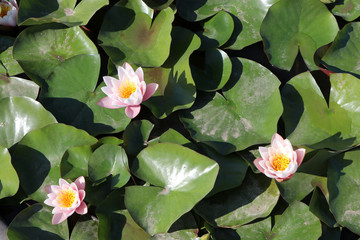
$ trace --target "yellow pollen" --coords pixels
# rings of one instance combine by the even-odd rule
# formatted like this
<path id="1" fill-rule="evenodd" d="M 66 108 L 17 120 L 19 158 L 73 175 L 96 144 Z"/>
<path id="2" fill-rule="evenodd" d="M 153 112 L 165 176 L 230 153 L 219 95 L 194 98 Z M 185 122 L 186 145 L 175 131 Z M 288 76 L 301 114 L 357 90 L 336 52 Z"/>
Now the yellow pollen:
<path id="1" fill-rule="evenodd" d="M 119 90 L 119 94 L 121 98 L 125 98 L 126 99 L 130 97 L 132 93 L 134 93 L 136 91 L 136 87 L 135 83 L 129 80 L 126 80 L 126 82 L 120 86 Z"/>
<path id="2" fill-rule="evenodd" d="M 75 193 L 74 191 L 70 189 L 65 189 L 67 190 L 63 190 L 58 194 L 57 198 L 58 204 L 59 202 L 60 207 L 64 208 L 68 208 L 72 206 L 75 200 Z"/>
<path id="3" fill-rule="evenodd" d="M 2 18 L 7 15 L 8 11 L 12 10 L 11 9 L 11 7 L 8 3 L 4 2 L 1 2 L 0 4 L 1 8 L 0 17 Z"/>
<path id="4" fill-rule="evenodd" d="M 290 159 L 284 155 L 282 154 L 276 154 L 273 159 L 272 164 L 274 170 L 279 171 L 283 171 L 287 168 L 290 163 Z"/>

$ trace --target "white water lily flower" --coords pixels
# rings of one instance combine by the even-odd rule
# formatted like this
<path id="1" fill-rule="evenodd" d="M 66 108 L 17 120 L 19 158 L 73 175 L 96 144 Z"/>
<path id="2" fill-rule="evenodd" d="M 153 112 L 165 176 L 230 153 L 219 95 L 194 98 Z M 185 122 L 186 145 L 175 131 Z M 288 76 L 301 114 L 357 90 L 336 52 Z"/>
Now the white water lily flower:
<path id="1" fill-rule="evenodd" d="M 7 26 L 15 26 L 17 25 L 18 5 L 16 1 L 17 0 L 0 0 L 0 5 L 1 9 L 0 14 L 0 25 Z"/>

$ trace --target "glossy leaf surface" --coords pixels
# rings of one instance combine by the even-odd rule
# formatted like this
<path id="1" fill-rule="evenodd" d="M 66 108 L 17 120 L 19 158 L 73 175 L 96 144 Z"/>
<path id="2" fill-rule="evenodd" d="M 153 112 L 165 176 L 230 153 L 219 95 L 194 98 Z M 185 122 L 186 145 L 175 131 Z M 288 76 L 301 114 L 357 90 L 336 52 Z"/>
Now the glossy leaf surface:
<path id="1" fill-rule="evenodd" d="M 18 176 L 16 172 L 11 163 L 11 157 L 7 149 L 1 146 L 0 147 L 0 167 L 1 165 L 0 172 L 0 199 L 5 197 L 14 196 L 17 191 L 19 187 L 19 181 Z"/>

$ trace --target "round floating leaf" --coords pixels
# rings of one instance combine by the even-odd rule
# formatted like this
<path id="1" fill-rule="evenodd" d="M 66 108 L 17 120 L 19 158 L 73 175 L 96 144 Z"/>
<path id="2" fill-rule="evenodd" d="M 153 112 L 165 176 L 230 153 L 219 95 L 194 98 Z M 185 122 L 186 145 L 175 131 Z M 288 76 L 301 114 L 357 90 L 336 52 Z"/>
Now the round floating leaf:
<path id="1" fill-rule="evenodd" d="M 234 16 L 235 30 L 232 38 L 234 38 L 230 44 L 230 49 L 241 49 L 254 43 L 261 40 L 261 36 L 259 35 L 260 26 L 267 12 L 271 5 L 279 0 L 269 0 L 265 1 L 261 0 L 254 0 L 250 1 L 240 0 L 210 0 L 204 1 L 182 0 L 178 0 L 176 3 L 179 15 L 189 21 L 196 21 L 205 19 L 221 11 L 229 12 Z M 228 31 L 222 28 L 221 32 Z M 228 26 L 225 27 L 227 30 Z"/>
<path id="2" fill-rule="evenodd" d="M 83 145 L 85 146 L 79 146 L 71 147 L 67 149 L 62 158 L 60 167 L 61 173 L 62 178 L 66 178 L 75 179 L 80 176 L 88 177 L 88 164 L 90 156 L 91 156 L 92 152 L 91 146 L 87 145 Z"/>
<path id="3" fill-rule="evenodd" d="M 16 143 L 22 139 L 26 134 L 32 130 L 37 129 L 52 123 L 56 123 L 56 120 L 51 113 L 50 113 L 38 102 L 30 98 L 26 97 L 9 97 L 0 99 L 0 145 L 9 148 Z"/>
<path id="4" fill-rule="evenodd" d="M 111 189 L 123 187 L 127 183 L 130 178 L 130 176 L 127 157 L 122 147 L 109 144 L 104 144 L 95 150 L 93 154 L 90 156 L 89 163 L 89 176 L 93 182 L 98 183 L 102 182 L 109 176 L 111 176 Z"/>
<path id="5" fill-rule="evenodd" d="M 0 99 L 2 98 L 14 96 L 20 96 L 29 97 L 35 99 L 37 98 L 39 90 L 39 86 L 33 82 L 25 79 L 14 77 L 2 77 L 1 75 L 0 80 Z"/>
<path id="6" fill-rule="evenodd" d="M 234 227 L 243 225 L 250 222 L 255 219 L 265 217 L 269 215 L 276 204 L 280 195 L 275 183 L 275 181 L 263 175 L 256 175 L 249 171 L 241 186 L 236 188 L 221 192 L 209 198 L 202 200 L 195 208 L 196 212 L 201 216 L 209 223 L 214 226 L 225 227 Z"/>
<path id="7" fill-rule="evenodd" d="M 232 16 L 228 13 L 224 11 L 220 11 L 215 15 L 203 24 L 203 30 L 197 33 L 200 38 L 202 42 L 201 45 L 201 49 L 208 49 L 220 47 L 228 41 L 232 34 L 234 29 L 234 22 Z"/>
<path id="8" fill-rule="evenodd" d="M 353 21 L 360 16 L 360 4 L 358 1 L 354 0 L 347 0 L 337 1 L 333 0 L 335 3 L 335 7 L 331 10 L 334 15 L 340 16 L 346 20 L 347 21 Z"/>
<path id="9" fill-rule="evenodd" d="M 74 240 L 97 239 L 98 227 L 98 221 L 96 221 L 88 216 L 81 216 L 79 220 L 77 221 L 75 226 L 71 234 L 71 240 Z"/>
<path id="10" fill-rule="evenodd" d="M 202 199 L 213 187 L 219 168 L 216 162 L 187 148 L 177 145 L 169 143 L 159 143 L 148 147 L 141 151 L 134 162 L 132 167 L 132 171 L 136 176 L 153 185 L 154 186 L 132 186 L 126 188 L 125 201 L 126 206 L 134 220 L 145 230 L 152 235 L 167 232 L 172 224 L 182 215 L 192 209 L 196 203 Z"/>
<path id="11" fill-rule="evenodd" d="M 290 0 L 280 0 L 270 8 L 261 26 L 260 32 L 264 41 L 265 51 L 271 63 L 278 67 L 286 70 L 290 70 L 294 62 L 299 50 L 307 66 L 311 70 L 319 70 L 314 62 L 314 55 L 316 50 L 322 46 L 327 44 L 333 41 L 339 29 L 335 18 L 328 10 L 324 4 L 319 1 L 309 0 L 300 0 L 296 1 Z"/>
<path id="12" fill-rule="evenodd" d="M 168 130 L 159 137 L 159 142 L 165 142 L 177 144 L 182 145 L 196 151 L 197 150 L 197 146 L 192 143 L 191 141 L 186 138 L 181 134 L 175 130 L 171 128 L 168 129 Z"/>
<path id="13" fill-rule="evenodd" d="M 25 193 L 29 195 L 33 199 L 39 202 L 43 202 L 46 198 L 45 185 L 57 185 L 58 183 L 60 176 L 60 163 L 63 156 L 67 149 L 74 146 L 89 145 L 95 144 L 97 140 L 89 135 L 84 131 L 62 124 L 51 124 L 40 129 L 34 130 L 30 132 L 16 145 L 11 150 L 12 162 L 19 176 L 21 186 Z"/>
<path id="14" fill-rule="evenodd" d="M 338 226 L 334 217 L 330 211 L 328 201 L 326 197 L 324 196 L 319 188 L 315 188 L 314 192 L 313 192 L 309 207 L 310 211 L 315 215 L 323 222 L 327 225 L 332 228 Z"/>
<path id="15" fill-rule="evenodd" d="M 43 24 L 45 25 L 35 26 L 27 28 L 19 34 L 14 44 L 13 53 L 15 58 L 28 76 L 33 80 L 40 84 L 46 91 L 46 85 L 43 81 L 49 77 L 56 67 L 75 56 L 85 54 L 98 54 L 97 49 L 94 44 L 79 27 L 66 28 L 66 26 L 58 24 Z"/>
<path id="16" fill-rule="evenodd" d="M 230 59 L 228 55 L 223 51 L 219 49 L 212 49 L 205 51 L 204 59 L 198 55 L 193 55 L 191 59 L 191 64 L 192 74 L 196 84 L 197 89 L 203 91 L 214 91 L 223 88 L 229 79 L 231 74 L 232 68 L 232 64 Z"/>
<path id="17" fill-rule="evenodd" d="M 21 211 L 13 220 L 10 224 L 8 230 L 7 235 L 10 240 L 21 240 L 42 239 L 61 240 L 65 240 L 69 239 L 69 233 L 68 226 L 66 221 L 62 223 L 55 225 L 51 225 L 51 220 L 53 215 L 51 212 L 52 208 L 43 205 L 39 203 L 37 203 Z"/>
<path id="18" fill-rule="evenodd" d="M 253 239 L 260 240 L 266 240 L 271 239 L 271 218 L 265 218 L 267 219 L 251 224 L 243 225 L 243 226 L 236 228 L 236 232 L 238 233 L 241 239 L 242 240 L 255 240 Z"/>
<path id="19" fill-rule="evenodd" d="M 143 0 L 150 8 L 158 10 L 161 10 L 170 6 L 170 4 L 175 0 Z"/>
<path id="20" fill-rule="evenodd" d="M 321 224 L 318 218 L 317 218 L 309 211 L 309 207 L 305 204 L 301 202 L 295 202 L 290 205 L 280 217 L 276 219 L 275 224 L 272 231 L 273 240 L 286 240 L 290 239 L 299 240 L 303 240 L 305 235 L 307 240 L 317 240 L 321 235 Z"/>
<path id="21" fill-rule="evenodd" d="M 0 74 L 5 74 L 11 76 L 12 76 L 23 73 L 23 71 L 19 64 L 18 63 L 13 57 L 13 48 L 12 46 L 1 52 L 0 50 Z"/>
<path id="22" fill-rule="evenodd" d="M 356 203 L 360 196 L 360 175 L 358 170 L 360 166 L 359 158 L 360 156 L 360 150 L 355 151 L 350 151 L 331 159 L 329 163 L 328 174 L 328 185 L 330 197 L 330 209 L 338 223 L 359 235 L 360 233 L 360 225 L 358 224 L 360 220 L 360 206 Z"/>
<path id="23" fill-rule="evenodd" d="M 172 28 L 172 23 L 174 19 L 174 12 L 171 8 L 167 8 L 159 12 L 156 17 L 153 14 L 153 10 L 148 7 L 145 3 L 140 0 L 134 0 L 130 1 L 121 1 L 114 5 L 106 14 L 99 34 L 99 40 L 100 44 L 116 65 L 121 65 L 124 61 L 143 66 L 159 67 L 163 64 L 169 55 L 171 39 L 170 33 Z"/>
<path id="24" fill-rule="evenodd" d="M 282 90 L 282 95 L 284 106 L 284 112 L 283 117 L 285 124 L 285 130 L 286 134 L 293 145 L 307 145 L 313 148 L 329 148 L 337 150 L 345 149 L 360 142 L 360 113 L 358 109 L 360 98 L 358 93 L 360 89 L 360 80 L 349 74 L 331 74 L 330 79 L 331 85 L 329 107 L 314 79 L 309 72 L 305 72 L 296 76 L 287 83 Z"/>
<path id="25" fill-rule="evenodd" d="M 124 149 L 125 149 L 127 154 L 132 156 L 136 156 L 139 152 L 147 146 L 147 142 L 149 138 L 151 132 L 154 126 L 155 125 L 146 120 L 141 120 L 143 121 L 134 121 L 128 125 L 123 134 L 124 145 Z"/>
<path id="26" fill-rule="evenodd" d="M 150 68 L 144 69 L 145 79 L 146 82 L 153 82 L 159 84 L 159 88 L 152 97 L 143 103 L 145 105 L 150 108 L 154 115 L 158 118 L 163 118 L 169 115 L 173 112 L 180 109 L 186 109 L 192 106 L 195 100 L 196 92 L 195 84 L 193 80 L 189 63 L 189 57 L 200 45 L 200 40 L 192 31 L 179 27 L 174 27 L 171 34 L 172 37 L 171 50 L 169 58 L 161 68 Z"/>
<path id="27" fill-rule="evenodd" d="M 47 0 L 46 3 L 41 1 L 33 0 L 21 0 L 20 4 L 18 16 L 18 21 L 19 25 L 37 25 L 47 23 L 56 22 L 60 22 L 65 24 L 68 26 L 82 25 L 86 25 L 95 12 L 105 5 L 109 4 L 109 0 L 82 0 L 76 5 L 77 0 Z"/>
<path id="28" fill-rule="evenodd" d="M 14 196 L 17 191 L 19 187 L 19 180 L 16 172 L 11 163 L 11 157 L 7 149 L 1 146 L 0 147 L 0 167 L 1 165 L 0 172 L 0 199 L 5 197 Z"/>
<path id="29" fill-rule="evenodd" d="M 277 123 L 282 111 L 282 106 L 278 87 L 280 84 L 279 80 L 267 69 L 255 62 L 245 59 L 233 59 L 233 71 L 232 76 L 228 83 L 223 90 L 223 96 L 218 93 L 204 94 L 199 96 L 196 102 L 192 108 L 181 115 L 181 120 L 194 139 L 207 144 L 214 148 L 221 154 L 227 154 L 232 152 L 241 150 L 253 145 L 269 142 L 274 132 L 277 132 Z"/>
<path id="30" fill-rule="evenodd" d="M 180 239 L 183 240 L 187 240 L 200 239 L 197 237 L 196 230 L 181 230 L 179 231 L 173 232 L 171 233 L 157 234 L 151 237 L 150 240 L 165 240 L 163 239 L 170 240 L 176 240 Z M 201 239 L 203 239 L 202 237 Z"/>
<path id="31" fill-rule="evenodd" d="M 360 22 L 355 22 L 347 24 L 343 29 L 341 29 L 338 33 L 333 43 L 326 53 L 322 59 L 322 63 L 329 69 L 336 72 L 343 71 L 352 73 L 360 76 L 360 66 L 359 68 L 360 56 L 359 52 L 360 46 Z"/>
<path id="32" fill-rule="evenodd" d="M 109 194 L 103 202 L 98 206 L 96 210 L 96 214 L 99 219 L 99 229 L 98 234 L 99 240 L 120 239 L 129 239 L 144 240 L 148 240 L 150 237 L 145 231 L 136 224 L 126 209 L 123 202 L 124 194 L 122 189 L 118 189 Z"/>

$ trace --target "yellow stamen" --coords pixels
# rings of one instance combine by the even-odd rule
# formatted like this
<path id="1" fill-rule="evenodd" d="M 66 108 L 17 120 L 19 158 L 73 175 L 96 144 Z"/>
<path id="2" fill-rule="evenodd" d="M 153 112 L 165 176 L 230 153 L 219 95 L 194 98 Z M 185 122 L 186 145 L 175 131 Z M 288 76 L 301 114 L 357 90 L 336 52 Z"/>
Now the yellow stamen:
<path id="1" fill-rule="evenodd" d="M 0 5 L 1 9 L 0 13 L 0 17 L 2 18 L 7 15 L 8 11 L 12 10 L 11 9 L 11 7 L 8 3 L 4 2 L 1 2 Z"/>
<path id="2" fill-rule="evenodd" d="M 125 83 L 120 86 L 119 90 L 119 94 L 121 98 L 125 98 L 126 99 L 130 97 L 132 93 L 134 93 L 136 91 L 136 87 L 135 83 L 129 80 L 126 80 Z"/>
<path id="3" fill-rule="evenodd" d="M 276 154 L 273 159 L 272 164 L 274 170 L 279 171 L 283 171 L 287 168 L 290 163 L 290 159 L 284 155 L 282 154 Z"/>
<path id="4" fill-rule="evenodd" d="M 68 208 L 72 206 L 75 200 L 75 194 L 74 190 L 70 189 L 64 189 L 66 190 L 62 190 L 58 195 L 57 198 L 58 204 L 59 202 L 60 207 L 64 208 Z"/>

